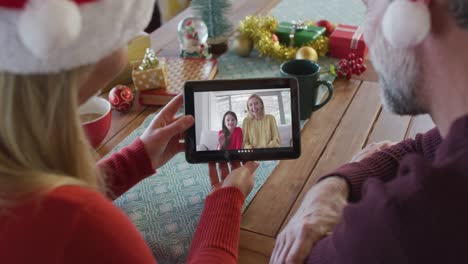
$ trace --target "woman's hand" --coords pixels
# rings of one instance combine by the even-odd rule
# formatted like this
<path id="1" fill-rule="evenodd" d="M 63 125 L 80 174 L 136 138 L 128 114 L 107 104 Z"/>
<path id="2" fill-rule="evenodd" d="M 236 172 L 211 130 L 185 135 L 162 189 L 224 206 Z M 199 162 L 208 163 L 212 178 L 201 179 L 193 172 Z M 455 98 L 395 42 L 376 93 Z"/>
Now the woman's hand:
<path id="1" fill-rule="evenodd" d="M 219 169 L 221 174 L 221 178 L 219 177 L 217 168 L 215 163 L 209 163 L 209 167 L 210 179 L 212 187 L 212 192 L 218 189 L 228 187 L 236 187 L 243 193 L 245 198 L 250 193 L 254 186 L 255 172 L 259 165 L 259 163 L 250 161 L 241 166 L 239 162 L 235 161 L 230 163 L 231 165 L 231 172 L 229 173 L 228 163 L 219 163 Z"/>
<path id="2" fill-rule="evenodd" d="M 175 116 L 177 112 L 182 105 L 183 101 L 182 95 L 178 95 L 165 106 L 152 121 L 151 123 L 140 138 L 144 144 L 146 150 L 150 156 L 153 168 L 157 169 L 163 165 L 176 154 L 184 150 L 184 144 L 178 141 L 183 138 L 184 132 L 194 124 L 194 120 L 193 116 L 187 116 L 177 117 Z"/>

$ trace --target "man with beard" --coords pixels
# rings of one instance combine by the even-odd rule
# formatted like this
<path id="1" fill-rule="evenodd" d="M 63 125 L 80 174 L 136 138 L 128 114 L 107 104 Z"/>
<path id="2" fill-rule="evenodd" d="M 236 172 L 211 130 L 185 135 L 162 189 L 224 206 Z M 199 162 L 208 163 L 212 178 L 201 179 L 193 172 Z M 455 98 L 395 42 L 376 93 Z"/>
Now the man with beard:
<path id="1" fill-rule="evenodd" d="M 430 114 L 438 128 L 396 144 L 375 144 L 365 149 L 350 163 L 323 177 L 306 195 L 299 209 L 279 235 L 271 259 L 272 263 L 387 263 L 468 263 L 468 245 L 465 240 L 468 235 L 468 129 L 468 49 L 468 0 L 364 0 L 367 7 L 367 18 L 365 24 L 365 37 L 371 51 L 372 60 L 379 75 L 384 107 L 397 114 L 404 115 Z"/>

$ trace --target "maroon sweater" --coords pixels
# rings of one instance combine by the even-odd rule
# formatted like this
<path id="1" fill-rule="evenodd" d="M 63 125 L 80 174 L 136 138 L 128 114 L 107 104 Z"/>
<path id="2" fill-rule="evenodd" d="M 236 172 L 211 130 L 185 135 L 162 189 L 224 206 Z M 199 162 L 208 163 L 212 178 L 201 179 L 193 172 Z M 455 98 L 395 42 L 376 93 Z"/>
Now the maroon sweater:
<path id="1" fill-rule="evenodd" d="M 383 264 L 422 263 L 468 263 L 468 136 L 468 115 L 454 122 L 446 138 L 442 140 L 437 129 L 433 129 L 425 134 L 416 136 L 415 140 L 410 139 L 377 153 L 361 162 L 347 164 L 327 176 L 338 175 L 346 179 L 350 187 L 350 204 L 345 208 L 342 221 L 336 226 L 331 235 L 321 240 L 312 250 L 307 263 L 335 263 L 358 264 L 375 263 Z"/>

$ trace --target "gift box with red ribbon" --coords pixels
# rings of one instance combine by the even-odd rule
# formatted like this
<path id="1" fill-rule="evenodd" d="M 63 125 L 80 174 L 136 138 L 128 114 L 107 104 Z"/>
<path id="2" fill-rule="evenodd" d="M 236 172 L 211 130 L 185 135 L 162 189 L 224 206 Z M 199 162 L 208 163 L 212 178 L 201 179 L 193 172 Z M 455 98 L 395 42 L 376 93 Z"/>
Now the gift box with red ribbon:
<path id="1" fill-rule="evenodd" d="M 347 58 L 350 53 L 354 53 L 357 57 L 366 58 L 368 51 L 367 45 L 364 40 L 362 28 L 361 27 L 339 24 L 333 32 L 330 37 L 329 43 L 330 47 L 330 56 L 333 57 L 342 59 L 343 58 Z"/>

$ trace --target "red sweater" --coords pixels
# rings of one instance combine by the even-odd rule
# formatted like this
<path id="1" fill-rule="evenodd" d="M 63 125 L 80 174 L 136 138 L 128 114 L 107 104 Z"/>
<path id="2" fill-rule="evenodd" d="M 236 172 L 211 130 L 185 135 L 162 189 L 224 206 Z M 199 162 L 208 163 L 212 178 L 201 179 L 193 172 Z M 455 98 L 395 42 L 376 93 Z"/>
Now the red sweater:
<path id="1" fill-rule="evenodd" d="M 156 263 L 150 249 L 127 216 L 108 199 L 98 192 L 77 186 L 63 186 L 53 190 L 41 198 L 23 202 L 0 217 L 0 263 L 84 263 Z M 223 188 L 208 196 L 200 220 L 190 251 L 188 263 L 237 263 L 240 229 L 241 209 L 245 196 L 236 188 Z M 107 171 L 112 192 L 116 195 L 121 194 L 146 177 L 154 173 L 148 156 L 141 141 L 137 139 L 133 144 L 99 163 L 99 166 Z"/>
<path id="2" fill-rule="evenodd" d="M 346 178 L 351 190 L 351 202 L 344 210 L 342 221 L 336 226 L 331 235 L 318 242 L 312 250 L 307 263 L 386 264 L 403 263 L 468 263 L 468 245 L 466 241 L 468 234 L 468 173 L 468 115 L 454 122 L 446 138 L 442 140 L 436 128 L 423 135 L 418 135 L 415 140 L 410 139 L 375 154 L 360 162 L 347 164 L 327 176 L 336 175 Z"/>
<path id="3" fill-rule="evenodd" d="M 226 150 L 235 150 L 242 149 L 243 137 L 242 129 L 239 127 L 235 127 L 234 131 L 233 132 L 230 136 L 229 141 L 230 139 L 230 143 Z M 218 137 L 224 133 L 221 129 L 218 133 Z M 222 145 L 220 149 L 224 149 Z"/>

